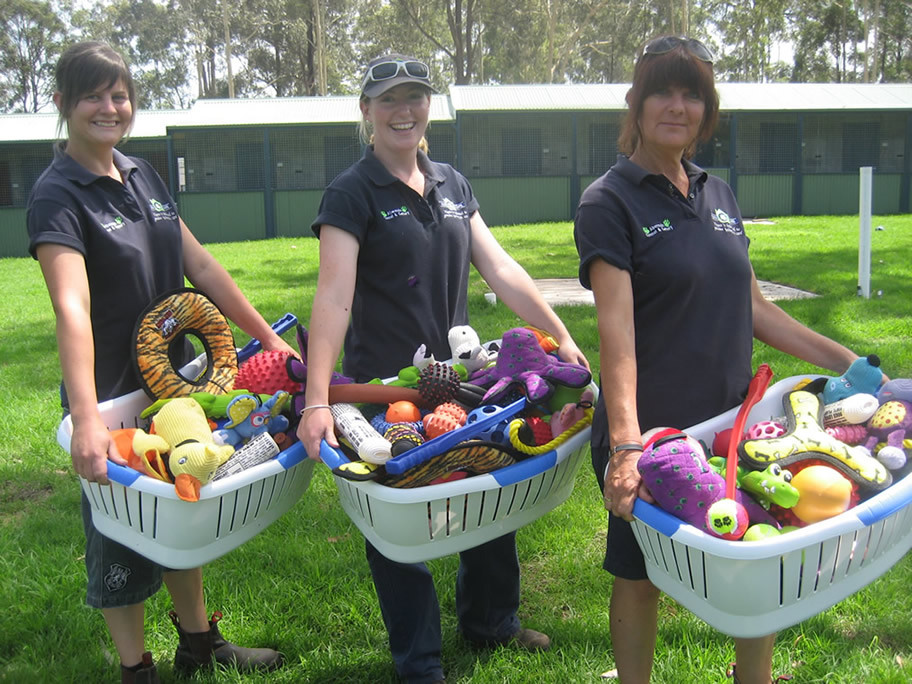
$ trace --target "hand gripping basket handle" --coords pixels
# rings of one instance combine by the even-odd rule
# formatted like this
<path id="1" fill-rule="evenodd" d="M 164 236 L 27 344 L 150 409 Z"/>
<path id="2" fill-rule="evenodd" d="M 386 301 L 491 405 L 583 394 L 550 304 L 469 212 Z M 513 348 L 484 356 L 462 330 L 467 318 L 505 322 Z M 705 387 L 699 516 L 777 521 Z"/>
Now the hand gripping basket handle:
<path id="1" fill-rule="evenodd" d="M 295 315 L 291 313 L 286 313 L 283 317 L 274 322 L 271 326 L 278 336 L 284 333 L 296 325 L 297 319 Z M 237 352 L 238 359 L 238 363 L 241 363 L 257 353 L 262 349 L 262 345 L 260 341 L 256 339 L 251 339 L 248 343 Z"/>

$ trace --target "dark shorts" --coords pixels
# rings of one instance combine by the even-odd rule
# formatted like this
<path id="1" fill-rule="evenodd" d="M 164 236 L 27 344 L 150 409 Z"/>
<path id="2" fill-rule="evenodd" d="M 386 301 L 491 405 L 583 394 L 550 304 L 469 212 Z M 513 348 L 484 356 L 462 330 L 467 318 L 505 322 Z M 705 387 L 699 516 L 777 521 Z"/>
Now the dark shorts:
<path id="1" fill-rule="evenodd" d="M 603 568 L 615 576 L 630 580 L 639 580 L 648 579 L 643 554 L 633 534 L 632 527 L 630 523 L 621 518 L 609 513 L 609 518 L 605 557 L 603 563 Z M 599 491 L 603 491 L 603 480 L 606 467 L 610 458 L 608 447 L 593 446 L 591 452 L 593 466 L 599 487 Z"/>
<path id="2" fill-rule="evenodd" d="M 87 586 L 86 603 L 93 608 L 115 608 L 143 602 L 161 588 L 163 573 L 168 570 L 121 544 L 99 533 L 92 523 L 91 507 L 84 491 L 82 497 L 82 514 L 86 539 L 85 560 L 88 581 Z"/>

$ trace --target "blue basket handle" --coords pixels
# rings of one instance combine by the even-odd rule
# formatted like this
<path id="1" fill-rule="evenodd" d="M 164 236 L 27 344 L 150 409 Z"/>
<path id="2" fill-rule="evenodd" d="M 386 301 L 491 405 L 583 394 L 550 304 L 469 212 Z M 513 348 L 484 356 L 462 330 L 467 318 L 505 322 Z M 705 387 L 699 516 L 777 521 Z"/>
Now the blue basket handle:
<path id="1" fill-rule="evenodd" d="M 338 450 L 332 447 L 324 440 L 322 440 L 320 446 L 320 458 L 330 469 L 334 469 L 350 461 Z"/>
<path id="2" fill-rule="evenodd" d="M 275 458 L 282 466 L 286 471 L 304 460 L 308 457 L 307 453 L 302 442 L 298 441 L 279 453 Z"/>
<path id="3" fill-rule="evenodd" d="M 118 464 L 109 460 L 107 462 L 107 475 L 109 480 L 120 484 L 126 487 L 131 486 L 142 474 L 138 471 L 132 468 Z"/>
<path id="4" fill-rule="evenodd" d="M 272 329 L 279 335 L 283 334 L 296 325 L 297 319 L 295 315 L 291 313 L 287 313 L 271 325 Z M 262 349 L 262 345 L 260 341 L 256 339 L 251 339 L 248 343 L 237 352 L 238 363 L 241 363 L 257 353 Z"/>

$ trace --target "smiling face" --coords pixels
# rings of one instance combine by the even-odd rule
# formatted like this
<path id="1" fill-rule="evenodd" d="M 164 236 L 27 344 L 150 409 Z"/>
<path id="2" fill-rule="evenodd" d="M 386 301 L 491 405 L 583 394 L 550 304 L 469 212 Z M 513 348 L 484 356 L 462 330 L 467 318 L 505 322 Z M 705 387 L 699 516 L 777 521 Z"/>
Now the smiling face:
<path id="1" fill-rule="evenodd" d="M 651 94 L 644 99 L 639 120 L 640 144 L 645 147 L 672 152 L 679 157 L 696 139 L 700 131 L 705 111 L 705 102 L 697 91 L 683 86 L 671 85 Z"/>
<path id="2" fill-rule="evenodd" d="M 129 129 L 133 118 L 133 110 L 126 84 L 119 78 L 113 85 L 94 89 L 80 96 L 71 110 L 67 119 L 69 146 L 87 147 L 104 146 L 114 146 L 122 139 Z M 55 103 L 58 98 L 59 93 L 55 95 Z"/>
<path id="3" fill-rule="evenodd" d="M 375 98 L 361 100 L 361 109 L 363 117 L 373 126 L 373 140 L 376 151 L 393 153 L 414 152 L 425 133 L 428 122 L 430 107 L 430 93 L 426 87 L 415 84 L 404 84 L 393 87 Z"/>

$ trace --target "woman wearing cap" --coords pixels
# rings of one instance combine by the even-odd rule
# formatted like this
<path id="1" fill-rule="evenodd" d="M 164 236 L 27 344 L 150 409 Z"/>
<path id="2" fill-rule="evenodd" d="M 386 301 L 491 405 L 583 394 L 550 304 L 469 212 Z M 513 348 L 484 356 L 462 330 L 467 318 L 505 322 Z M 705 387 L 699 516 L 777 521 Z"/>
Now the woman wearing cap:
<path id="1" fill-rule="evenodd" d="M 151 302 L 167 292 L 184 286 L 185 277 L 208 293 L 225 314 L 266 348 L 293 352 L 246 299 L 225 269 L 201 246 L 178 215 L 164 183 L 147 161 L 122 155 L 115 147 L 128 133 L 134 121 L 136 99 L 132 77 L 122 57 L 107 44 L 92 41 L 68 47 L 57 63 L 54 102 L 67 129 L 67 140 L 56 146 L 53 162 L 34 185 L 27 209 L 30 254 L 40 263 L 54 309 L 63 381 L 60 400 L 74 422 L 70 452 L 75 472 L 89 481 L 107 484 L 107 459 L 125 465 L 100 415 L 97 402 L 125 395 L 140 388 L 140 378 L 131 358 L 135 322 Z M 216 620 L 208 621 L 200 569 L 173 571 L 100 534 L 93 525 L 88 501 L 83 493 L 82 508 L 86 538 L 87 604 L 101 610 L 121 661 L 121 682 L 159 682 L 157 669 L 144 645 L 144 603 L 165 583 L 175 607 L 171 617 L 180 636 L 173 667 L 184 676 L 217 663 L 248 671 L 281 667 L 282 655 L 269 648 L 242 648 L 223 640 Z"/>
<path id="2" fill-rule="evenodd" d="M 600 374 L 603 388 L 592 429 L 592 458 L 610 520 L 604 568 L 615 576 L 610 605 L 610 629 L 618 673 L 623 684 L 649 681 L 656 639 L 659 590 L 648 581 L 643 556 L 631 532 L 632 509 L 637 495 L 651 501 L 635 467 L 642 452 L 642 434 L 653 427 L 689 427 L 742 403 L 750 380 L 753 337 L 814 364 L 842 373 L 857 356 L 849 349 L 808 329 L 763 297 L 748 258 L 748 245 L 739 208 L 728 185 L 689 162 L 698 144 L 710 139 L 719 113 L 710 51 L 696 40 L 667 36 L 650 41 L 638 60 L 627 99 L 628 110 L 619 139 L 620 155 L 615 165 L 583 193 L 575 220 L 575 237 L 580 259 L 580 282 L 594 293 L 600 333 Z M 775 634 L 755 639 L 736 639 L 736 682 L 769 683 Z"/>
<path id="3" fill-rule="evenodd" d="M 326 190 L 312 228 L 320 240 L 320 269 L 310 324 L 306 405 L 297 431 L 311 458 L 317 458 L 321 439 L 336 447 L 332 418 L 327 406 L 331 374 L 344 342 L 343 372 L 357 381 L 393 376 L 411 364 L 415 349 L 422 343 L 435 358 L 449 358 L 448 330 L 468 323 L 467 292 L 470 262 L 505 304 L 531 325 L 547 330 L 558 340 L 563 360 L 589 365 L 563 324 L 545 302 L 527 273 L 503 250 L 483 221 L 468 181 L 449 165 L 432 162 L 422 150 L 433 90 L 427 65 L 410 57 L 394 54 L 371 60 L 363 77 L 360 102 L 363 135 L 372 134 L 363 158 L 337 177 Z M 398 675 L 409 682 L 442 682 L 440 614 L 432 578 L 424 563 L 406 564 L 390 561 L 367 541 L 366 551 Z M 487 645 L 514 643 L 525 648 L 546 649 L 550 642 L 546 635 L 520 627 L 517 611 L 519 600 L 519 571 L 514 532 L 462 553 L 455 597 L 461 633 L 472 643 Z"/>

